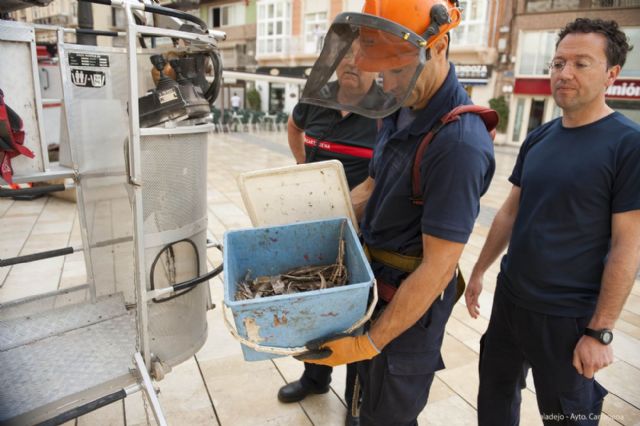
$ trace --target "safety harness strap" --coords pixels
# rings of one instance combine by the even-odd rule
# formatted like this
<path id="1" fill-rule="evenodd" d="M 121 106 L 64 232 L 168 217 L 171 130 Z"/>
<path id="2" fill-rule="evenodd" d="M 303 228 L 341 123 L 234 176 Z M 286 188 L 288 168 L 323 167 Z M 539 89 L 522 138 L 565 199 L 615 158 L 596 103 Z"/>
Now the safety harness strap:
<path id="1" fill-rule="evenodd" d="M 408 273 L 412 273 L 419 266 L 422 261 L 422 256 L 415 256 L 407 255 L 392 251 L 371 247 L 365 244 L 364 250 L 369 261 L 375 261 L 393 269 Z M 387 303 L 391 301 L 397 290 L 396 286 L 388 283 L 376 276 L 376 281 L 378 289 L 379 297 Z M 456 283 L 456 296 L 455 301 L 457 302 L 464 292 L 466 286 L 466 282 L 459 265 L 456 265 L 457 282 Z"/>
<path id="2" fill-rule="evenodd" d="M 497 112 L 489 108 L 476 105 L 459 105 L 441 118 L 423 138 L 416 152 L 412 170 L 412 194 L 411 201 L 417 205 L 421 205 L 425 202 L 422 197 L 422 186 L 420 169 L 420 165 L 425 151 L 437 133 L 446 125 L 451 122 L 459 120 L 461 114 L 468 113 L 473 113 L 479 115 L 493 139 L 495 136 L 495 129 L 499 120 Z"/>

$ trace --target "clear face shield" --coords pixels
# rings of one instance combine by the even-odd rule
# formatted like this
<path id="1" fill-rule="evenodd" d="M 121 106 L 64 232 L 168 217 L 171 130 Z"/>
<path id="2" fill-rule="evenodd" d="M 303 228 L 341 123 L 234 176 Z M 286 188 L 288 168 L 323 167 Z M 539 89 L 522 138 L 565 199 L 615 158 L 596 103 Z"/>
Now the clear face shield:
<path id="1" fill-rule="evenodd" d="M 382 118 L 394 112 L 402 106 L 410 95 L 427 59 L 425 46 L 426 42 L 420 37 L 403 27 L 388 20 L 370 15 L 355 13 L 344 13 L 337 16 L 327 33 L 322 51 L 310 74 L 301 97 L 302 102 L 344 111 L 348 111 L 372 118 Z"/>

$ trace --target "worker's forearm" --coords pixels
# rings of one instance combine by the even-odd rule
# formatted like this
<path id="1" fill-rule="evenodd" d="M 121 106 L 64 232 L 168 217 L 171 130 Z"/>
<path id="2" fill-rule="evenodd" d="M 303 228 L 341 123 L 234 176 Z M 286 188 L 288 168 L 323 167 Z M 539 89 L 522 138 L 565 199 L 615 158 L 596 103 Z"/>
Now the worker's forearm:
<path id="1" fill-rule="evenodd" d="M 301 164 L 305 162 L 306 158 L 305 148 L 304 143 L 304 132 L 289 123 L 288 128 L 288 141 L 290 149 L 296 161 L 296 163 Z"/>
<path id="2" fill-rule="evenodd" d="M 628 252 L 629 248 L 621 247 L 612 247 L 603 275 L 601 288 L 595 312 L 589 324 L 590 328 L 598 329 L 607 328 L 611 329 L 615 327 L 615 324 L 623 308 L 625 302 L 633 286 L 637 272 L 639 258 L 638 253 Z"/>
<path id="3" fill-rule="evenodd" d="M 392 300 L 370 330 L 370 336 L 377 347 L 381 349 L 398 336 L 408 329 L 420 319 L 446 288 L 453 276 L 454 268 L 440 268 L 425 261 L 413 273 L 409 275 L 396 292 Z"/>

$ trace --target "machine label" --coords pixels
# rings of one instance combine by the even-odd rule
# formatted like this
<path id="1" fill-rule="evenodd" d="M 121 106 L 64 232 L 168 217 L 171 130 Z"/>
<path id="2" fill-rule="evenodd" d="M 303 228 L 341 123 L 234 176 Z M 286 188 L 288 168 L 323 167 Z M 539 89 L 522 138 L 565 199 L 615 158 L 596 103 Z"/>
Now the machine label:
<path id="1" fill-rule="evenodd" d="M 172 89 L 159 92 L 158 96 L 159 98 L 160 103 L 162 104 L 178 99 L 178 96 L 176 90 L 172 88 Z"/>
<path id="2" fill-rule="evenodd" d="M 72 66 L 95 67 L 109 67 L 109 55 L 103 55 L 83 53 L 73 53 L 69 52 L 69 65 Z"/>
<path id="3" fill-rule="evenodd" d="M 74 85 L 82 87 L 96 88 L 100 88 L 106 85 L 106 76 L 104 72 L 98 71 L 93 71 L 78 69 L 71 69 L 71 79 Z"/>

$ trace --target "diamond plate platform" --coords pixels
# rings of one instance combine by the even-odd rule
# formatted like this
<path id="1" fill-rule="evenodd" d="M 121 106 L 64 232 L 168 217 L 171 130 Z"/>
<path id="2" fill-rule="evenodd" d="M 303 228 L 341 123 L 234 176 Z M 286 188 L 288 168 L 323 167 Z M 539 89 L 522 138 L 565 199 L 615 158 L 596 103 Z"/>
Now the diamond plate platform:
<path id="1" fill-rule="evenodd" d="M 133 366 L 133 355 L 136 350 L 136 329 L 134 316 L 126 311 L 123 298 L 120 294 L 101 299 L 95 304 L 79 304 L 49 311 L 29 317 L 2 322 L 0 357 L 0 424 L 34 424 L 87 402 L 87 399 L 103 396 L 137 381 L 130 371 Z"/>

